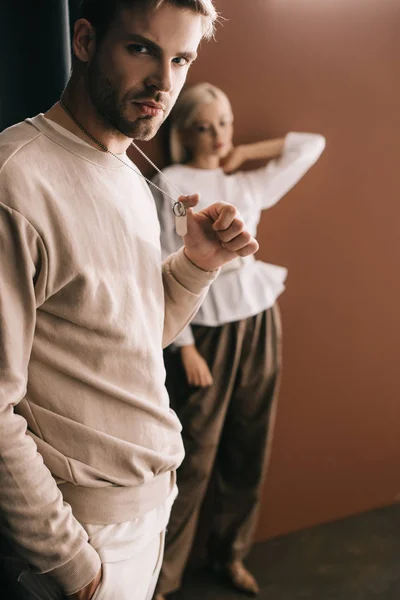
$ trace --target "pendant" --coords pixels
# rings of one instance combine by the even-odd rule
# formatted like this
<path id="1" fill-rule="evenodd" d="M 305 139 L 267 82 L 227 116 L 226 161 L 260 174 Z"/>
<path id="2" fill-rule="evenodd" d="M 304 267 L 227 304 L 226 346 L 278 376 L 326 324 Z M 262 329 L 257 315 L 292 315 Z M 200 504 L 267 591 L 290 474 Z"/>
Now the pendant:
<path id="1" fill-rule="evenodd" d="M 187 233 L 187 216 L 185 215 L 183 216 L 177 216 L 175 217 L 175 221 L 176 231 L 179 236 L 184 237 Z"/>
<path id="2" fill-rule="evenodd" d="M 175 216 L 175 221 L 176 231 L 179 236 L 184 237 L 187 233 L 187 213 L 186 208 L 182 202 L 176 201 L 173 207 L 173 212 Z"/>

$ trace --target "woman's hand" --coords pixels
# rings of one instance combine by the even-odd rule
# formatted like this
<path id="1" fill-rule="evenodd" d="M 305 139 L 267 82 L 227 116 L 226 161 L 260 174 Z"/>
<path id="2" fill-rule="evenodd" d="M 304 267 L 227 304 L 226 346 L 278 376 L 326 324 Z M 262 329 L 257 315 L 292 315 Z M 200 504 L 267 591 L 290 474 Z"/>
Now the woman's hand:
<path id="1" fill-rule="evenodd" d="M 191 385 L 204 388 L 213 384 L 213 378 L 205 359 L 200 354 L 194 345 L 189 345 L 181 347 L 181 356 L 188 383 Z"/>
<path id="2" fill-rule="evenodd" d="M 238 170 L 248 159 L 248 156 L 246 150 L 247 147 L 244 145 L 240 145 L 233 148 L 225 158 L 221 161 L 221 165 L 224 172 L 228 174 Z"/>
<path id="3" fill-rule="evenodd" d="M 94 580 L 91 582 L 81 590 L 71 595 L 66 596 L 66 600 L 91 600 L 95 593 L 100 583 L 102 576 L 102 569 L 100 569 Z"/>

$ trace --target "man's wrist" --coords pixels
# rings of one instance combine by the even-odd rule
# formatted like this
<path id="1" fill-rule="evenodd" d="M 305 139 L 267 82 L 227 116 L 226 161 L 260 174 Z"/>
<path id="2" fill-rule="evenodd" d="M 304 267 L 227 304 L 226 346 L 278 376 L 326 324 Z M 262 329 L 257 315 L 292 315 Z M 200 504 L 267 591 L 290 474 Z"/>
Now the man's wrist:
<path id="1" fill-rule="evenodd" d="M 206 261 L 200 261 L 195 257 L 193 258 L 185 245 L 184 248 L 184 254 L 187 259 L 194 266 L 204 272 L 209 273 L 216 270 L 217 267 L 213 269 L 207 268 Z"/>

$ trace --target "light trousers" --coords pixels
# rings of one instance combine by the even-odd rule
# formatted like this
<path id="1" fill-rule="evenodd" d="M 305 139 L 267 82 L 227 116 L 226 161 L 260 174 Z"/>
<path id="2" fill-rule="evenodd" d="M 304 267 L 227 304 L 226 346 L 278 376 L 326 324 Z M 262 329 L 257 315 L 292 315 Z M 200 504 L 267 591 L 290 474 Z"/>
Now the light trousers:
<path id="1" fill-rule="evenodd" d="M 89 536 L 90 543 L 99 554 L 102 565 L 102 580 L 94 595 L 92 600 L 152 600 L 163 558 L 165 535 L 165 529 L 176 494 L 176 488 L 164 504 L 143 516 L 132 521 L 108 525 L 82 524 Z M 14 574 L 18 596 L 18 600 L 64 600 L 65 596 L 51 577 L 45 574 L 37 574 L 15 556 L 2 556 L 6 568 L 9 561 L 9 575 Z"/>

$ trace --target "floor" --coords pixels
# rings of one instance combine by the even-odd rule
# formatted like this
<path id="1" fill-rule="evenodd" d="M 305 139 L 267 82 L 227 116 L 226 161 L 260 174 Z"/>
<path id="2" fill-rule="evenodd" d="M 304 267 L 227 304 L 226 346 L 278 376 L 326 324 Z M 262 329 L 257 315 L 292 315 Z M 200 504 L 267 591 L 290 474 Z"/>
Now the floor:
<path id="1" fill-rule="evenodd" d="M 400 600 L 400 505 L 395 505 L 340 521 L 278 538 L 255 546 L 246 563 L 257 578 L 261 588 L 260 600 Z M 183 589 L 168 600 L 238 600 L 244 596 L 226 588 L 205 570 L 198 569 L 188 573 Z M 1 576 L 0 564 L 0 600 L 17 600 L 21 597 Z"/>
<path id="2" fill-rule="evenodd" d="M 260 600 L 367 600 L 371 599 L 388 600 L 400 600 L 400 504 L 279 538 L 255 546 L 246 564 L 257 578 L 261 588 Z M 184 588 L 170 600 L 239 600 L 243 595 L 226 589 L 205 570 L 197 570 L 187 575 Z"/>

